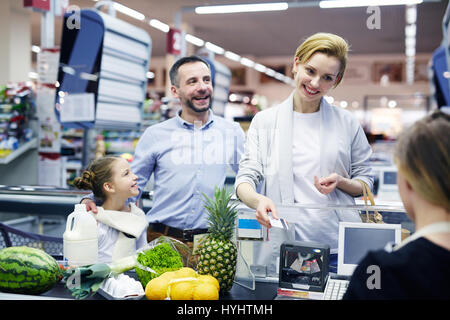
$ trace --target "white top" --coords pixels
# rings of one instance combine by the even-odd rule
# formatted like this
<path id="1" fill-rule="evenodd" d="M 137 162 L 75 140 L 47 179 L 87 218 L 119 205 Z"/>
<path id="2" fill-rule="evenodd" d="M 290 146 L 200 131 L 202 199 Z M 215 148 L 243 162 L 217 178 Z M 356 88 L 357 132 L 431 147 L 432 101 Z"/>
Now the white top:
<path id="1" fill-rule="evenodd" d="M 99 211 L 96 216 L 98 224 L 98 263 L 109 263 L 114 260 L 133 254 L 137 249 L 141 248 L 147 244 L 147 239 L 146 228 L 147 224 L 144 212 L 133 204 L 130 204 L 131 212 L 125 212 L 109 210 L 105 210 L 101 207 L 98 207 Z M 132 232 L 135 237 L 127 237 L 124 233 L 125 231 Z M 116 227 L 111 227 L 114 223 Z M 120 221 L 120 225 L 116 224 Z M 123 219 L 127 217 L 129 219 Z"/>
<path id="2" fill-rule="evenodd" d="M 304 113 L 294 112 L 293 125 L 293 135 L 292 139 L 293 145 L 292 156 L 293 158 L 292 163 L 294 178 L 294 202 L 304 204 L 312 204 L 328 202 L 328 197 L 320 193 L 314 186 L 314 176 L 321 177 L 320 168 L 320 112 L 310 113 Z"/>
<path id="3" fill-rule="evenodd" d="M 114 248 L 119 238 L 119 234 L 123 233 L 98 221 L 98 263 L 108 263 L 112 262 L 112 257 Z M 135 241 L 135 251 L 141 248 L 147 244 L 146 233 L 145 231 L 138 239 L 134 238 L 133 241 Z"/>
<path id="4" fill-rule="evenodd" d="M 328 196 L 320 193 L 314 185 L 314 176 L 322 177 L 320 168 L 321 152 L 320 132 L 321 128 L 321 116 L 319 111 L 312 113 L 305 113 L 293 112 L 292 147 L 292 157 L 293 179 L 294 202 L 302 204 L 325 204 L 331 202 Z M 332 253 L 337 252 L 338 235 L 336 231 L 339 223 L 339 220 L 333 210 L 303 209 L 299 221 L 301 225 L 295 224 L 296 233 L 300 239 L 320 239 L 321 242 L 330 245 Z"/>

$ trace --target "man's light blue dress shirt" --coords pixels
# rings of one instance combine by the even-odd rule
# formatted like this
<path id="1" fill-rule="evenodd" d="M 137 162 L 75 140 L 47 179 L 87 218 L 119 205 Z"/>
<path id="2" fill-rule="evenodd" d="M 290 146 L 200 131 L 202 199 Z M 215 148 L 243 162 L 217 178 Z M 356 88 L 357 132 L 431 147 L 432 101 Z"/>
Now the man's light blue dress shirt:
<path id="1" fill-rule="evenodd" d="M 196 126 L 183 120 L 178 114 L 170 119 L 152 126 L 146 129 L 137 144 L 131 169 L 138 177 L 138 184 L 141 193 L 154 173 L 154 188 L 152 209 L 147 213 L 148 223 L 162 223 L 171 227 L 182 229 L 188 229 L 207 228 L 207 212 L 204 208 L 204 200 L 203 193 L 210 197 L 214 196 L 214 188 L 224 186 L 228 165 L 237 173 L 245 139 L 245 135 L 239 124 L 214 115 L 211 110 L 206 124 Z"/>

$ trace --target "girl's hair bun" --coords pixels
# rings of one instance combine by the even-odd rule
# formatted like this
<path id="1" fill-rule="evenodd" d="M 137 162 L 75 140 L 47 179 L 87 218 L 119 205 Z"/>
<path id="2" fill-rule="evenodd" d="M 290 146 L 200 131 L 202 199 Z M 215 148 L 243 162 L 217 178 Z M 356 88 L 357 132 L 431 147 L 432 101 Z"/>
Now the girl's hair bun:
<path id="1" fill-rule="evenodd" d="M 79 177 L 75 178 L 73 183 L 78 189 L 87 190 L 93 190 L 93 183 L 95 176 L 95 174 L 91 171 L 87 170 L 82 173 L 81 177 Z"/>

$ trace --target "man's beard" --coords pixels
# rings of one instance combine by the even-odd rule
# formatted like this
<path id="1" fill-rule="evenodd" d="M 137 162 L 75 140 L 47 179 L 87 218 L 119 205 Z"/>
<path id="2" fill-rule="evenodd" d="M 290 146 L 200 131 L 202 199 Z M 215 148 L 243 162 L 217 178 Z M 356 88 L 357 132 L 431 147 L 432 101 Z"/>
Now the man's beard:
<path id="1" fill-rule="evenodd" d="M 210 109 L 212 105 L 212 100 L 210 95 L 209 100 L 210 100 L 208 106 L 203 108 L 198 108 L 193 104 L 191 100 L 187 100 L 186 98 L 186 105 L 192 110 L 197 113 L 201 113 L 206 111 Z"/>

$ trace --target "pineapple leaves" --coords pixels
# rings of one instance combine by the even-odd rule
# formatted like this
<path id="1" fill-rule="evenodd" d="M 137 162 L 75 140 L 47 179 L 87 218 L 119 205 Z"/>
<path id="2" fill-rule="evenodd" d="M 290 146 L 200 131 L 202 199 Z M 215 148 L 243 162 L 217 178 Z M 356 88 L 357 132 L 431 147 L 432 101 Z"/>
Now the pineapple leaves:
<path id="1" fill-rule="evenodd" d="M 227 190 L 226 187 L 221 188 L 215 187 L 214 199 L 209 198 L 206 194 L 202 194 L 205 199 L 204 206 L 209 214 L 207 219 L 211 236 L 218 239 L 228 240 L 232 237 L 235 226 L 235 220 L 237 215 L 236 204 L 230 204 L 232 193 Z"/>

